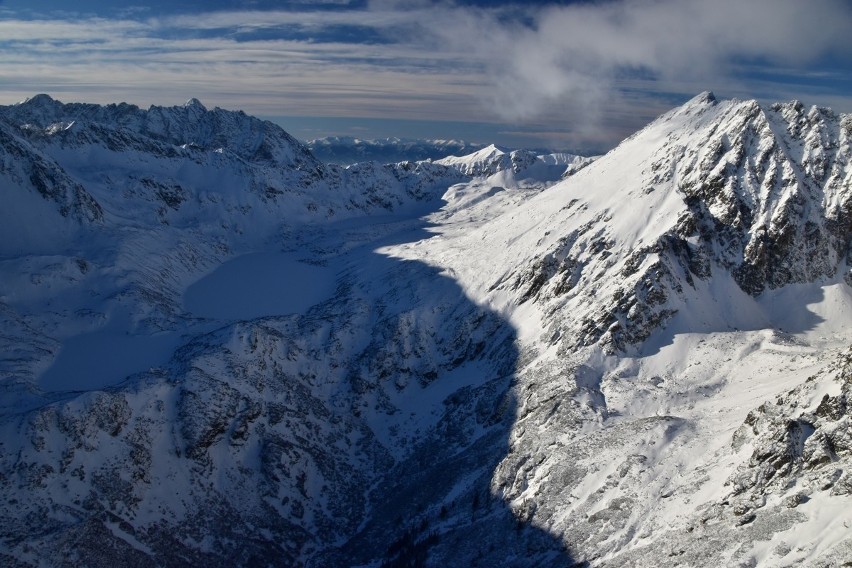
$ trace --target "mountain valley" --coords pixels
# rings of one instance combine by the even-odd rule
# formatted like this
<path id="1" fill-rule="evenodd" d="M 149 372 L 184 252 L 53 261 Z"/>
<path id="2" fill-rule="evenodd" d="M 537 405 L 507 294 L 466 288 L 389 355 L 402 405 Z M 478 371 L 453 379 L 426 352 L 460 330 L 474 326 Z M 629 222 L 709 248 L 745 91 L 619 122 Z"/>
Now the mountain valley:
<path id="1" fill-rule="evenodd" d="M 485 147 L 465 156 L 391 163 L 326 164 L 277 126 L 238 112 L 205 108 L 197 99 L 176 107 L 63 104 L 44 94 L 0 109 L 0 387 L 3 391 L 0 419 L 0 559 L 7 566 L 842 566 L 852 562 L 852 148 L 852 117 L 794 101 L 770 106 L 702 93 L 595 159 Z"/>

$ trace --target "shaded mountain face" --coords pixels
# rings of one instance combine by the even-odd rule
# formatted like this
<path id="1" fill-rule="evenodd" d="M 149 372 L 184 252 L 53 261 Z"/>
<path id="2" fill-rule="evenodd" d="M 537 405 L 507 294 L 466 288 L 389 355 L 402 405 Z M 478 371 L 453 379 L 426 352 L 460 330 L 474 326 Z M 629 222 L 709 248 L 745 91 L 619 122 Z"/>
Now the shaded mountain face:
<path id="1" fill-rule="evenodd" d="M 192 101 L 181 107 L 65 105 L 43 95 L 0 110 L 0 186 L 6 206 L 0 213 L 0 297 L 2 398 L 0 477 L 0 554 L 9 565 L 400 565 L 623 566 L 839 564 L 852 557 L 852 540 L 827 525 L 851 522 L 849 421 L 850 221 L 850 117 L 795 103 L 765 107 L 749 101 L 718 101 L 707 92 L 662 117 L 598 160 L 490 148 L 436 162 L 327 166 L 274 124 Z"/>

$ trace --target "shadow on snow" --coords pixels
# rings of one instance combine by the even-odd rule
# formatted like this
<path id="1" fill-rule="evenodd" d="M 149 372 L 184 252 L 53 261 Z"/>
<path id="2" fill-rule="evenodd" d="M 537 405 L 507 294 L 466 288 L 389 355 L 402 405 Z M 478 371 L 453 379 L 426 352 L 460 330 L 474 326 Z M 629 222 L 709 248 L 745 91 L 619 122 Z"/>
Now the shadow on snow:
<path id="1" fill-rule="evenodd" d="M 495 470 L 510 450 L 510 435 L 516 419 L 516 402 L 513 386 L 519 355 L 514 328 L 497 314 L 471 301 L 456 282 L 422 261 L 397 259 L 375 252 L 377 245 L 403 244 L 433 236 L 422 223 L 371 241 L 370 252 L 357 259 L 343 275 L 374 295 L 371 343 L 354 363 L 348 384 L 338 396 L 353 396 L 353 407 L 366 399 L 402 391 L 393 384 L 401 375 L 427 383 L 404 408 L 394 405 L 390 415 L 402 412 L 424 416 L 434 411 L 437 419 L 424 431 L 406 433 L 413 441 L 406 452 L 369 491 L 367 515 L 358 531 L 343 544 L 312 560 L 311 566 L 347 566 L 367 564 L 386 566 L 570 566 L 576 563 L 559 538 L 528 523 L 529 511 L 514 512 L 491 483 Z M 395 348 L 382 329 L 397 329 L 405 318 L 416 322 L 408 340 L 422 339 L 412 350 L 425 355 L 420 362 L 431 359 L 434 367 L 418 368 L 418 362 L 394 360 L 395 375 L 377 376 L 363 370 Z"/>

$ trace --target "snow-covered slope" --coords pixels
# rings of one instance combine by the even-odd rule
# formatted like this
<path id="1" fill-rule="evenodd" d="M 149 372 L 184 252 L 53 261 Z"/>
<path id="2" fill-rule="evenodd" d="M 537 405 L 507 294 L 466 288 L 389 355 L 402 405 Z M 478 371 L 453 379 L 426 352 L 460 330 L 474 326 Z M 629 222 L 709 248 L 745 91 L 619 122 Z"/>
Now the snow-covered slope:
<path id="1" fill-rule="evenodd" d="M 451 156 L 436 161 L 436 163 L 453 167 L 467 175 L 477 177 L 489 177 L 501 174 L 501 181 L 516 184 L 525 180 L 533 180 L 537 182 L 542 180 L 555 181 L 572 174 L 592 162 L 594 158 L 562 153 L 539 155 L 523 150 L 506 151 L 494 145 L 490 145 L 473 153 L 461 157 Z"/>
<path id="2" fill-rule="evenodd" d="M 353 211 L 396 207 L 406 202 L 436 199 L 435 192 L 461 177 L 445 168 L 424 164 L 368 166 L 371 176 L 366 187 L 352 177 L 367 178 L 362 168 L 327 167 L 279 127 L 238 112 L 216 109 L 209 111 L 195 99 L 180 107 L 152 107 L 146 111 L 127 104 L 102 106 L 81 104 L 62 104 L 43 94 L 19 104 L 0 109 L 0 117 L 16 128 L 3 137 L 13 144 L 27 144 L 84 185 L 98 201 L 117 201 L 125 210 L 128 202 L 146 202 L 146 213 L 159 215 L 158 221 L 198 224 L 199 218 L 184 219 L 183 209 L 197 215 L 212 208 L 217 223 L 223 209 L 241 209 L 239 217 L 251 217 L 252 227 L 257 221 L 256 216 L 269 214 L 276 220 L 285 214 L 288 220 L 351 216 Z M 17 151 L 9 146 L 5 162 L 12 161 Z M 24 179 L 28 184 L 40 188 L 38 180 Z M 189 199 L 195 201 L 187 207 L 181 207 Z M 149 207 L 152 201 L 160 207 Z"/>
<path id="3" fill-rule="evenodd" d="M 396 138 L 366 139 L 344 136 L 333 136 L 308 141 L 306 145 L 315 156 L 324 162 L 345 165 L 363 162 L 395 163 L 403 161 L 420 161 L 433 160 L 450 156 L 465 155 L 481 149 L 482 145 L 459 140 L 427 140 Z"/>
<path id="4" fill-rule="evenodd" d="M 513 306 L 537 304 L 547 316 L 548 333 L 560 335 L 574 347 L 601 342 L 619 351 L 638 344 L 673 316 L 709 331 L 727 323 L 730 327 L 771 324 L 772 313 L 755 318 L 761 293 L 771 294 L 786 285 L 846 278 L 849 249 L 849 119 L 815 109 L 807 111 L 795 103 L 764 109 L 753 102 L 718 102 L 705 96 L 667 114 L 586 169 L 458 241 L 460 270 L 477 275 L 471 293 L 480 298 L 499 298 Z M 471 246 L 489 250 L 486 255 L 471 254 Z M 503 238 L 502 246 L 494 247 L 492 237 Z M 750 313 L 743 304 L 756 306 Z"/>
<path id="5" fill-rule="evenodd" d="M 852 296 L 848 274 L 852 216 L 851 117 L 795 103 L 765 107 L 749 101 L 717 101 L 708 92 L 665 115 L 596 161 L 485 148 L 469 156 L 429 162 L 328 167 L 274 125 L 192 101 L 183 107 L 63 105 L 43 95 L 0 110 L 0 179 L 3 193 L 0 297 L 3 402 L 0 471 L 0 559 L 14 564 L 351 565 L 651 566 L 786 565 L 839 566 L 852 558 L 850 487 L 849 391 Z"/>
<path id="6" fill-rule="evenodd" d="M 843 406 L 841 388 L 848 376 L 818 369 L 843 366 L 852 316 L 849 271 L 852 170 L 850 166 L 850 117 L 794 103 L 765 108 L 752 101 L 717 101 L 708 93 L 667 114 L 574 176 L 476 227 L 441 222 L 442 237 L 392 249 L 401 258 L 420 258 L 450 271 L 473 300 L 505 314 L 527 349 L 518 379 L 518 416 L 509 438 L 512 449 L 497 469 L 491 487 L 530 523 L 562 536 L 569 549 L 598 565 L 725 565 L 754 562 L 769 566 L 851 558 L 847 534 L 824 530 L 828 517 L 839 524 L 852 522 L 846 491 L 833 488 L 849 468 L 846 413 L 826 428 L 813 414 L 824 393 L 828 404 Z M 778 396 L 778 406 L 765 421 L 750 412 Z M 808 398 L 786 393 L 812 376 Z M 778 427 L 785 422 L 796 426 L 780 439 Z M 785 477 L 770 483 L 765 480 L 781 467 Z"/>

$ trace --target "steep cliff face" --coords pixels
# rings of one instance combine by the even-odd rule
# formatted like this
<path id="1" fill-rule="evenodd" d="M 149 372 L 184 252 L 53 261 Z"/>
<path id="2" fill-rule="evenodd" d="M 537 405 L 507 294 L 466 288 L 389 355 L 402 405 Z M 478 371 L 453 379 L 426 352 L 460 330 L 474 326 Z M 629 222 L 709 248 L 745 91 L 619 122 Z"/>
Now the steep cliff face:
<path id="1" fill-rule="evenodd" d="M 851 175 L 849 118 L 815 107 L 807 111 L 799 102 L 763 108 L 754 101 L 719 101 L 705 93 L 657 120 L 590 167 L 532 201 L 511 220 L 518 238 L 507 239 L 506 251 L 492 272 L 491 290 L 508 292 L 517 304 L 536 303 L 550 316 L 545 323 L 568 350 L 603 342 L 614 353 L 637 346 L 676 314 L 693 319 L 707 315 L 693 313 L 720 300 L 710 283 L 731 278 L 737 289 L 752 298 L 784 286 L 849 276 Z M 743 328 L 750 324 L 729 319 L 719 323 Z"/>
<path id="2" fill-rule="evenodd" d="M 769 107 L 703 95 L 675 109 L 592 163 L 492 149 L 440 162 L 325 166 L 275 125 L 191 101 L 183 107 L 64 105 L 43 95 L 0 111 L 0 178 L 3 182 L 0 300 L 2 413 L 0 417 L 0 557 L 11 565 L 404 565 L 623 566 L 843 564 L 852 546 L 845 532 L 828 530 L 829 523 L 851 523 L 848 352 L 852 306 L 850 287 L 850 117 L 794 103 Z"/>

